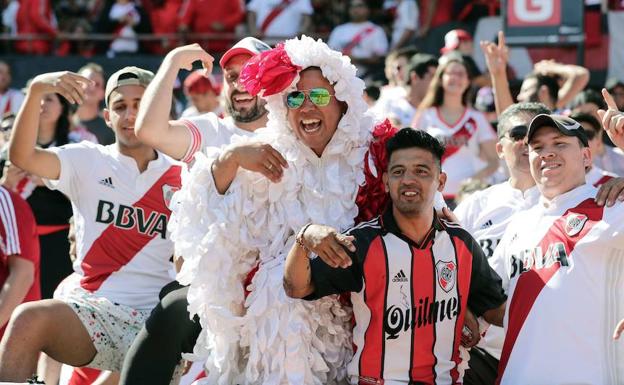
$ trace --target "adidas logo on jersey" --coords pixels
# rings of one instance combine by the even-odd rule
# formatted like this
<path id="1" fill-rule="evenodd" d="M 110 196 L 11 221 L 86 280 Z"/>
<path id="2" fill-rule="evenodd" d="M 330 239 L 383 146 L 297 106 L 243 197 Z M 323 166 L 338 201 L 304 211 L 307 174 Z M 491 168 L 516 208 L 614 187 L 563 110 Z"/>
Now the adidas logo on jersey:
<path id="1" fill-rule="evenodd" d="M 109 187 L 114 189 L 114 186 L 112 182 L 112 178 L 110 176 L 99 181 L 99 184 Z"/>
<path id="2" fill-rule="evenodd" d="M 408 282 L 408 280 L 405 274 L 402 269 L 393 277 L 392 282 Z"/>
<path id="3" fill-rule="evenodd" d="M 492 226 L 493 224 L 492 220 L 491 219 L 486 222 L 479 228 L 484 229 L 485 229 Z"/>

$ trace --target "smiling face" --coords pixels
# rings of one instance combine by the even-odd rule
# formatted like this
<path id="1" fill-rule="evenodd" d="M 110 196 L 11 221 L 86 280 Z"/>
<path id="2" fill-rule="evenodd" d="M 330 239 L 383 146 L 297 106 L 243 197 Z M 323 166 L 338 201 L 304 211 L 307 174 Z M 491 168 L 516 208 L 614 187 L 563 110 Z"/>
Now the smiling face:
<path id="1" fill-rule="evenodd" d="M 137 138 L 134 132 L 134 127 L 138 109 L 142 97 L 145 90 L 144 86 L 134 85 L 127 85 L 119 87 L 110 93 L 109 100 L 109 108 L 104 110 L 104 118 L 108 126 L 112 128 L 115 133 L 116 139 L 119 145 L 123 147 L 135 149 L 144 146 Z"/>
<path id="2" fill-rule="evenodd" d="M 224 82 L 223 89 L 223 94 L 225 99 L 226 109 L 234 121 L 247 123 L 260 119 L 266 112 L 265 105 L 265 101 L 258 97 L 254 97 L 249 94 L 239 82 L 239 78 L 240 72 L 243 66 L 251 56 L 246 54 L 241 54 L 232 57 L 225 65 L 223 69 Z"/>
<path id="3" fill-rule="evenodd" d="M 406 217 L 412 217 L 432 208 L 436 191 L 442 191 L 446 180 L 446 174 L 441 171 L 432 152 L 416 147 L 395 150 L 390 157 L 388 167 L 388 172 L 383 174 L 383 180 L 387 191 L 390 195 L 395 211 Z"/>
<path id="4" fill-rule="evenodd" d="M 290 126 L 299 140 L 314 151 L 319 157 L 333 136 L 336 130 L 343 113 L 346 109 L 345 105 L 332 96 L 330 98 L 329 105 L 321 107 L 314 105 L 310 100 L 309 96 L 306 95 L 304 102 L 299 108 L 295 109 L 288 108 L 287 117 Z M 334 88 L 326 78 L 324 78 L 319 68 L 310 68 L 300 72 L 300 79 L 296 86 L 297 90 L 304 91 L 310 90 L 318 87 L 327 89 L 331 95 L 335 93 Z"/>
<path id="5" fill-rule="evenodd" d="M 470 82 L 467 70 L 465 66 L 458 62 L 451 62 L 444 70 L 442 77 L 442 85 L 444 92 L 448 94 L 452 94 L 463 95 L 463 94 L 469 86 Z"/>
<path id="6" fill-rule="evenodd" d="M 510 135 L 510 131 L 515 127 L 520 126 L 528 127 L 531 120 L 530 116 L 523 114 L 519 114 L 509 118 L 505 123 L 508 125 L 507 130 L 503 136 L 499 140 L 496 147 L 500 158 L 503 158 L 510 172 L 528 174 L 530 173 L 528 153 L 528 149 L 525 139 L 519 140 L 515 139 Z"/>
<path id="7" fill-rule="evenodd" d="M 585 168 L 591 164 L 591 155 L 589 149 L 582 146 L 577 137 L 565 136 L 554 127 L 543 126 L 533 135 L 529 144 L 529 157 L 531 173 L 544 197 L 550 199 L 567 192 L 585 183 Z"/>
<path id="8" fill-rule="evenodd" d="M 50 93 L 44 95 L 42 100 L 40 110 L 40 120 L 44 123 L 56 124 L 61 115 L 63 111 L 63 107 L 58 95 L 54 93 Z"/>

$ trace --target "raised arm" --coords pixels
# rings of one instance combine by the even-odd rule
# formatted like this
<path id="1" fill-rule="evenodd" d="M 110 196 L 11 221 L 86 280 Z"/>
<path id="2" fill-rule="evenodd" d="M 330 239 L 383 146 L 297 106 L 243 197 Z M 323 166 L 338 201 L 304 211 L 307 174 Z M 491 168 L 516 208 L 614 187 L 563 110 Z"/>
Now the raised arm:
<path id="1" fill-rule="evenodd" d="M 508 48 L 505 44 L 505 39 L 503 31 L 499 31 L 498 36 L 498 44 L 486 41 L 481 41 L 480 46 L 485 56 L 486 63 L 491 79 L 495 97 L 496 114 L 499 115 L 508 107 L 514 103 L 510 90 L 507 75 L 508 52 Z"/>
<path id="2" fill-rule="evenodd" d="M 56 154 L 50 151 L 36 147 L 39 123 L 41 100 L 45 94 L 54 93 L 60 94 L 72 103 L 82 103 L 84 96 L 84 87 L 92 81 L 77 74 L 65 71 L 65 72 L 46 73 L 38 76 L 33 79 L 27 92 L 26 97 L 17 115 L 12 132 L 9 148 L 9 158 L 14 165 L 27 172 L 48 179 L 58 179 L 60 175 L 60 162 Z"/>
<path id="3" fill-rule="evenodd" d="M 623 150 L 624 150 L 624 113 L 618 110 L 616 103 L 613 98 L 606 89 L 603 88 L 602 94 L 608 108 L 607 110 L 598 110 L 598 113 L 602 121 L 602 125 L 609 137 L 616 146 Z"/>
<path id="4" fill-rule="evenodd" d="M 556 76 L 563 80 L 563 83 L 559 90 L 556 108 L 563 108 L 574 99 L 575 96 L 585 88 L 589 80 L 589 71 L 585 68 L 581 66 L 559 63 L 552 60 L 544 60 L 535 64 L 534 69 L 536 73 L 538 73 L 549 76 Z"/>
<path id="5" fill-rule="evenodd" d="M 208 53 L 203 50 L 199 44 L 192 44 L 174 49 L 167 54 L 153 80 L 147 88 L 142 98 L 135 125 L 136 136 L 144 143 L 159 150 L 176 159 L 181 159 L 186 153 L 191 142 L 191 133 L 183 124 L 168 120 L 171 107 L 174 84 L 180 69 L 191 70 L 194 62 L 201 61 L 207 75 L 211 72 L 213 59 Z"/>

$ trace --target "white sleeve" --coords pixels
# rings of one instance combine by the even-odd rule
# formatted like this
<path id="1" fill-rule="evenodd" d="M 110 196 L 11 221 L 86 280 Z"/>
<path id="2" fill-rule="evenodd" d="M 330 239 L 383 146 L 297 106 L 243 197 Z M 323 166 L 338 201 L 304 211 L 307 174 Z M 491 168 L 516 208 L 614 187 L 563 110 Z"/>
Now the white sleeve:
<path id="1" fill-rule="evenodd" d="M 223 136 L 222 130 L 226 129 L 224 125 L 219 121 L 219 117 L 213 113 L 207 113 L 197 116 L 189 117 L 178 120 L 178 121 L 186 126 L 191 136 L 191 140 L 188 148 L 181 160 L 183 162 L 188 163 L 192 160 L 195 153 L 206 147 L 211 146 L 219 147 L 223 144 L 219 139 Z"/>
<path id="2" fill-rule="evenodd" d="M 25 96 L 21 91 L 15 90 L 13 93 L 11 103 L 11 110 L 15 115 L 18 112 L 25 98 Z"/>
<path id="3" fill-rule="evenodd" d="M 477 126 L 477 139 L 478 143 L 481 143 L 492 140 L 496 140 L 496 135 L 493 128 L 490 123 L 486 119 L 484 114 L 478 111 L 474 111 L 475 113 L 475 119 Z"/>
<path id="4" fill-rule="evenodd" d="M 425 110 L 420 114 L 418 121 L 415 122 L 413 126 L 414 129 L 422 130 L 426 131 L 429 126 L 430 126 L 431 122 L 430 115 L 431 117 L 430 110 L 429 108 Z"/>
<path id="5" fill-rule="evenodd" d="M 500 242 L 494 251 L 494 254 L 488 260 L 491 267 L 495 270 L 502 280 L 502 286 L 505 292 L 508 293 L 510 278 L 510 270 L 511 256 L 508 255 L 510 242 L 517 231 L 514 230 L 514 221 L 512 221 L 507 228 Z"/>
<path id="6" fill-rule="evenodd" d="M 95 155 L 99 153 L 95 144 L 85 141 L 84 142 L 49 148 L 49 150 L 55 153 L 59 159 L 60 163 L 60 174 L 59 179 L 54 180 L 50 179 L 43 179 L 43 181 L 48 188 L 60 191 L 67 196 L 70 200 L 75 201 L 79 198 L 79 191 L 82 184 L 82 180 L 85 176 L 90 175 L 94 162 Z"/>
<path id="7" fill-rule="evenodd" d="M 343 50 L 339 43 L 338 39 L 340 34 L 340 26 L 336 26 L 331 32 L 327 42 L 327 45 L 331 48 L 335 50 L 339 51 Z"/>
<path id="8" fill-rule="evenodd" d="M 397 25 L 399 29 L 404 29 L 416 31 L 418 27 L 418 9 L 415 0 L 403 0 L 399 6 L 397 10 L 397 14 L 399 18 Z"/>
<path id="9" fill-rule="evenodd" d="M 478 209 L 478 203 L 480 196 L 480 192 L 476 192 L 464 200 L 457 206 L 453 212 L 462 226 L 471 234 L 473 234 L 475 230 L 473 227 L 475 220 L 473 216 Z"/>

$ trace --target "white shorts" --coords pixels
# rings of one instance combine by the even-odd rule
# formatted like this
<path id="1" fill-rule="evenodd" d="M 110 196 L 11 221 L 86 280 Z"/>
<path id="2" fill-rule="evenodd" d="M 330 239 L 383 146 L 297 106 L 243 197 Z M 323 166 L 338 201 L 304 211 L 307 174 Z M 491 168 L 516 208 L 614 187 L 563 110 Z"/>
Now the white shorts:
<path id="1" fill-rule="evenodd" d="M 97 296 L 77 285 L 66 285 L 55 293 L 56 298 L 68 304 L 77 315 L 87 330 L 97 351 L 93 360 L 85 366 L 105 370 L 120 371 L 126 354 L 135 338 L 150 314 L 151 310 L 137 310 L 127 306 L 114 303 L 105 298 Z"/>

